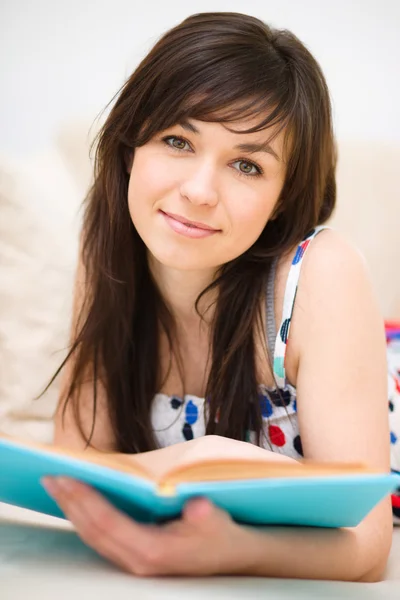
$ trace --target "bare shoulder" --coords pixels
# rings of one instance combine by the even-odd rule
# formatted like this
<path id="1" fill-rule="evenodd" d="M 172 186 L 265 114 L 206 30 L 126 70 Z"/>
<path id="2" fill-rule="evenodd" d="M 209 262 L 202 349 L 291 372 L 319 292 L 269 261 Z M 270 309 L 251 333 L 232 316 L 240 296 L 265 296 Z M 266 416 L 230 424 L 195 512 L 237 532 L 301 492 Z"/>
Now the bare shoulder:
<path id="1" fill-rule="evenodd" d="M 337 231 L 332 229 L 327 229 L 320 232 L 312 241 L 307 251 L 302 268 L 301 284 L 303 288 L 308 285 L 314 285 L 322 279 L 325 282 L 335 279 L 335 283 L 346 282 L 348 278 L 352 279 L 357 276 L 370 280 L 367 264 L 362 254 L 356 246 L 352 244 L 349 240 Z"/>
<path id="2" fill-rule="evenodd" d="M 303 320 L 304 327 L 308 327 L 312 324 L 318 325 L 324 324 L 324 328 L 331 330 L 337 326 L 339 331 L 348 328 L 357 330 L 365 324 L 383 331 L 383 319 L 380 311 L 367 264 L 361 252 L 347 239 L 338 232 L 333 230 L 324 230 L 318 234 L 311 244 L 306 254 L 299 282 L 298 295 L 296 302 L 297 319 L 299 326 Z"/>
<path id="3" fill-rule="evenodd" d="M 328 291 L 331 286 L 336 289 L 337 284 L 346 286 L 350 281 L 354 284 L 356 278 L 364 279 L 371 285 L 370 276 L 366 262 L 361 252 L 350 241 L 337 231 L 331 229 L 327 229 L 322 231 L 311 241 L 303 261 L 299 283 L 299 291 L 301 295 L 313 293 Z M 278 264 L 277 277 L 277 288 L 282 301 L 290 268 L 297 250 L 297 246 L 281 258 Z"/>
<path id="4" fill-rule="evenodd" d="M 350 309 L 363 306 L 367 303 L 373 304 L 379 312 L 367 263 L 358 248 L 337 231 L 327 229 L 319 233 L 312 241 L 304 258 L 299 281 L 295 310 L 315 317 L 322 312 L 327 311 L 327 316 L 331 313 L 337 313 L 346 306 Z"/>
<path id="5" fill-rule="evenodd" d="M 291 348 L 296 364 L 313 337 L 317 340 L 332 339 L 333 331 L 340 332 L 344 340 L 353 333 L 362 331 L 366 327 L 371 331 L 375 331 L 376 338 L 383 337 L 383 322 L 367 264 L 361 252 L 347 239 L 335 230 L 327 229 L 320 232 L 310 244 L 303 261 L 292 320 L 291 339 Z"/>

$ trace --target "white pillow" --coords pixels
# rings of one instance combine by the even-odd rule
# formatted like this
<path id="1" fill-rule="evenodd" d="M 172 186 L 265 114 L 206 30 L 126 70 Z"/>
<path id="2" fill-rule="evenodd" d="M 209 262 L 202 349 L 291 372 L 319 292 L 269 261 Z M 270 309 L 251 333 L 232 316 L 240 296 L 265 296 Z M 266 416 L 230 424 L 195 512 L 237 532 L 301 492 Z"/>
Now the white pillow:
<path id="1" fill-rule="evenodd" d="M 68 343 L 72 301 L 73 280 L 77 256 L 82 195 L 59 153 L 52 151 L 45 155 L 21 159 L 0 159 L 0 431 L 13 435 L 44 441 L 52 441 L 52 418 L 58 396 L 58 380 L 40 400 L 33 400 L 42 390 L 65 356 Z"/>

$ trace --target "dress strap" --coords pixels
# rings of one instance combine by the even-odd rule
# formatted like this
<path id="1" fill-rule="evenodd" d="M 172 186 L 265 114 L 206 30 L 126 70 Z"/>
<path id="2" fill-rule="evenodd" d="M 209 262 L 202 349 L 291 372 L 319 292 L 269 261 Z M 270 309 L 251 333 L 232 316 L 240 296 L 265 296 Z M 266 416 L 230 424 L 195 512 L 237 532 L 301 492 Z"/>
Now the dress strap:
<path id="1" fill-rule="evenodd" d="M 298 247 L 289 271 L 286 286 L 284 298 L 281 324 L 277 333 L 275 343 L 273 367 L 274 375 L 278 388 L 284 388 L 286 383 L 285 360 L 287 346 L 292 316 L 299 282 L 301 267 L 305 254 L 311 242 L 319 232 L 325 229 L 330 229 L 326 226 L 318 226 L 313 229 L 303 240 Z"/>
<path id="2" fill-rule="evenodd" d="M 271 358 L 274 354 L 276 335 L 275 306 L 275 281 L 278 258 L 273 259 L 268 277 L 266 293 L 266 335 L 268 348 Z"/>

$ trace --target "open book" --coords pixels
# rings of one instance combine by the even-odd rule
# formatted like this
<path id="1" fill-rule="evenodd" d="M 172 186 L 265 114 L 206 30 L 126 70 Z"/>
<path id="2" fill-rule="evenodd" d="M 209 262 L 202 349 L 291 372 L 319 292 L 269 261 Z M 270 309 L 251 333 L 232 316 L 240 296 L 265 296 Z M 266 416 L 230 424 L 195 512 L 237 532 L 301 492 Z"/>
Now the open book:
<path id="1" fill-rule="evenodd" d="M 271 524 L 331 527 L 356 526 L 374 506 L 400 484 L 400 476 L 369 469 L 361 465 L 337 464 L 268 460 L 268 453 L 247 457 L 189 459 L 170 452 L 165 454 L 162 460 L 155 460 L 159 451 L 137 455 L 109 454 L 92 450 L 77 452 L 53 446 L 21 441 L 0 435 L 0 501 L 59 517 L 64 516 L 55 502 L 47 494 L 39 480 L 45 476 L 65 476 L 75 478 L 94 487 L 119 509 L 141 522 L 160 522 L 179 517 L 184 504 L 192 497 L 204 496 L 229 513 L 236 521 L 251 524 Z"/>

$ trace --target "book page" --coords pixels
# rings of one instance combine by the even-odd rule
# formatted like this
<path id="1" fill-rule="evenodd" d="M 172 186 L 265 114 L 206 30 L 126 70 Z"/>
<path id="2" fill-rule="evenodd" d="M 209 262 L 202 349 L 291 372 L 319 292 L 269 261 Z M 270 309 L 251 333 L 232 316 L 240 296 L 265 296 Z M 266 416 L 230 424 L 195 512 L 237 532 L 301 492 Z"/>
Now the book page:
<path id="1" fill-rule="evenodd" d="M 51 454 L 60 454 L 75 459 L 95 464 L 147 479 L 153 479 L 152 473 L 147 470 L 145 464 L 137 461 L 135 455 L 131 455 L 119 453 L 110 453 L 102 452 L 93 448 L 89 448 L 85 450 L 73 450 L 66 447 L 54 446 L 56 445 L 31 441 L 0 434 L 0 438 L 26 449 L 37 450 Z"/>
<path id="2" fill-rule="evenodd" d="M 245 442 L 214 436 L 208 436 L 187 444 L 174 467 L 162 476 L 161 484 L 172 484 L 194 481 L 208 481 L 242 479 L 252 479 L 270 477 L 294 477 L 355 474 L 356 473 L 376 472 L 360 464 L 353 464 L 317 463 L 303 460 L 299 461 L 281 454 L 267 450 Z"/>
<path id="3" fill-rule="evenodd" d="M 226 459 L 237 461 L 240 465 L 243 460 L 271 461 L 281 463 L 294 463 L 291 458 L 265 450 L 252 444 L 218 436 L 204 436 L 204 437 L 184 442 L 160 449 L 130 456 L 131 461 L 143 467 L 157 480 L 164 480 L 171 471 L 180 471 L 184 472 L 189 468 L 200 463 L 212 461 L 224 464 Z"/>
<path id="4" fill-rule="evenodd" d="M 8 436 L 0 436 L 10 441 L 27 448 L 38 449 L 51 453 L 58 453 L 86 462 L 90 462 L 164 485 L 195 481 L 208 481 L 278 477 L 340 475 L 371 472 L 376 472 L 361 465 L 345 464 L 316 463 L 304 461 L 300 462 L 288 457 L 245 442 L 216 436 L 207 436 L 156 450 L 138 454 L 106 453 L 90 448 L 83 451 L 78 451 L 51 445 L 15 439 Z"/>
<path id="5" fill-rule="evenodd" d="M 351 465 L 323 463 L 319 464 L 293 460 L 292 464 L 285 462 L 280 462 L 262 459 L 210 459 L 193 463 L 183 464 L 167 473 L 158 484 L 172 486 L 181 483 L 213 481 L 245 480 L 254 479 L 296 477 L 310 477 L 341 476 L 372 473 L 382 473 L 376 469 L 370 469 L 358 464 Z"/>

